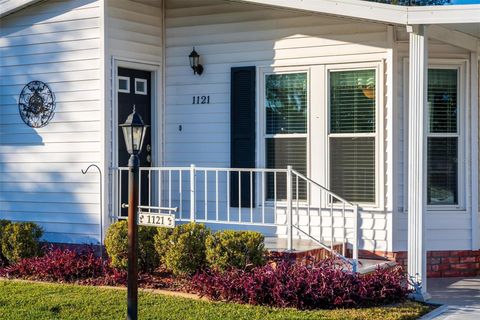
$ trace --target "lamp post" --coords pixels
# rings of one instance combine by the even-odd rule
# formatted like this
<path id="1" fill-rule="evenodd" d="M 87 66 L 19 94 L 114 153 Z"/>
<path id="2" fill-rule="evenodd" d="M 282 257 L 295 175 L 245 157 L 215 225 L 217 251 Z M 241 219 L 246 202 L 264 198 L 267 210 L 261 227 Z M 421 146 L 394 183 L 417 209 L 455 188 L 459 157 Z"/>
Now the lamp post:
<path id="1" fill-rule="evenodd" d="M 127 320 L 138 320 L 138 262 L 137 258 L 138 246 L 138 231 L 137 220 L 138 198 L 138 189 L 139 191 L 138 181 L 140 161 L 138 155 L 141 151 L 145 135 L 148 125 L 145 125 L 141 116 L 137 113 L 133 105 L 133 112 L 127 118 L 124 124 L 120 125 L 123 131 L 127 150 L 130 155 L 128 165 L 129 169 L 128 180 L 128 255 L 128 277 L 127 300 Z"/>

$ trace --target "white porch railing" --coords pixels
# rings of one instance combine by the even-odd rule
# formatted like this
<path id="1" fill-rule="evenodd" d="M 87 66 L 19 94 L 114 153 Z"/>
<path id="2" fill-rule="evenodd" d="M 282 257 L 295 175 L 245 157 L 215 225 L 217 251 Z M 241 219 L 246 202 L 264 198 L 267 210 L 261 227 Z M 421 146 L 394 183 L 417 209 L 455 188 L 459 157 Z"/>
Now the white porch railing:
<path id="1" fill-rule="evenodd" d="M 198 167 L 192 165 L 188 167 L 141 167 L 139 177 L 139 196 L 140 208 L 153 213 L 164 212 L 176 207 L 176 220 L 180 222 L 195 221 L 200 223 L 222 225 L 238 229 L 250 229 L 255 228 L 264 233 L 287 237 L 288 249 L 293 250 L 293 238 L 308 238 L 327 250 L 332 254 L 349 262 L 353 270 L 357 269 L 358 253 L 358 235 L 359 217 L 358 206 L 340 197 L 314 181 L 289 167 L 284 169 L 248 168 L 220 168 Z M 122 206 L 127 200 L 127 191 L 128 167 L 112 168 L 113 219 L 126 219 L 126 211 Z M 341 253 L 334 249 L 336 244 L 342 244 Z M 348 258 L 348 244 L 351 244 L 352 256 Z"/>

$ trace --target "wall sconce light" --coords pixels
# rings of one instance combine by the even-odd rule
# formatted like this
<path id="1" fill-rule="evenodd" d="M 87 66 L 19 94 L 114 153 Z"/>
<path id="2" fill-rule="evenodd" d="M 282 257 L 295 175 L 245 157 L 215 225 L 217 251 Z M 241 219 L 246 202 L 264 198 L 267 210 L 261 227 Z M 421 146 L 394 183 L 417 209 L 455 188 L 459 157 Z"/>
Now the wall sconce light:
<path id="1" fill-rule="evenodd" d="M 199 63 L 200 56 L 195 50 L 195 48 L 193 48 L 193 51 L 189 54 L 190 65 L 194 72 L 194 74 L 202 75 L 200 74 L 202 74 L 204 70 L 203 66 Z"/>

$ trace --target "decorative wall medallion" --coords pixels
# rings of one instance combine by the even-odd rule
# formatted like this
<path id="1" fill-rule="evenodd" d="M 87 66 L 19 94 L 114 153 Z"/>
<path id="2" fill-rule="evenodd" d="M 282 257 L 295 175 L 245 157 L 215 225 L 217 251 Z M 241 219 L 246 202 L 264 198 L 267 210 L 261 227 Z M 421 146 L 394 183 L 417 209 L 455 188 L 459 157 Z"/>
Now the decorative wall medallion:
<path id="1" fill-rule="evenodd" d="M 53 117 L 55 109 L 55 97 L 49 86 L 45 83 L 41 81 L 32 81 L 25 86 L 22 91 L 19 98 L 19 110 L 22 120 L 29 126 L 33 128 L 40 128 L 46 126 Z"/>

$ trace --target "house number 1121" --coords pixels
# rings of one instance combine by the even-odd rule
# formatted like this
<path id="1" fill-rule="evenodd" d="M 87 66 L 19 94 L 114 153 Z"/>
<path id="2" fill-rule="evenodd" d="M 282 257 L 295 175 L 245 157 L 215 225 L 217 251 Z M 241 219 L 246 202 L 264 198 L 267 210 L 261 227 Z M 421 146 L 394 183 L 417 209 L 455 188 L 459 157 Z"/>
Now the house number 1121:
<path id="1" fill-rule="evenodd" d="M 210 96 L 193 96 L 193 103 L 191 104 L 210 104 Z"/>

